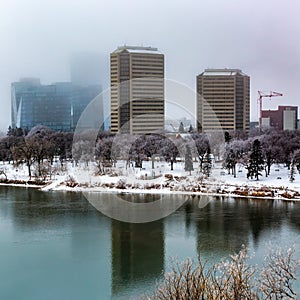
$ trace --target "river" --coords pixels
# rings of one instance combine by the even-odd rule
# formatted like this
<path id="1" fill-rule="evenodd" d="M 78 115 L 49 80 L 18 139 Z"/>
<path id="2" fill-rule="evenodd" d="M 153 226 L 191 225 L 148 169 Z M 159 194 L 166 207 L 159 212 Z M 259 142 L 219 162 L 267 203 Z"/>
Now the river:
<path id="1" fill-rule="evenodd" d="M 34 189 L 7 187 L 0 186 L 0 299 L 18 300 L 53 299 L 131 299 L 153 289 L 157 281 L 162 278 L 162 271 L 169 268 L 172 258 L 183 260 L 189 257 L 195 258 L 200 256 L 211 261 L 217 261 L 240 249 L 242 244 L 249 246 L 249 253 L 255 253 L 255 262 L 259 263 L 269 247 L 280 247 L 295 246 L 296 253 L 300 253 L 300 203 L 240 198 L 227 198 L 213 197 L 205 207 L 199 208 L 197 197 L 191 198 L 175 212 L 164 219 L 144 224 L 130 224 L 110 219 L 95 209 L 81 193 L 63 192 L 44 192 Z"/>

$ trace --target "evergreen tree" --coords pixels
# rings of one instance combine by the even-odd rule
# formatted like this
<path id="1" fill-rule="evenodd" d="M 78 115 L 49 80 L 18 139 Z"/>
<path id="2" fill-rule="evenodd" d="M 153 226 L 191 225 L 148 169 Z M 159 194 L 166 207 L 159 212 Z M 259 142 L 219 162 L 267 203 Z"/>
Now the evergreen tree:
<path id="1" fill-rule="evenodd" d="M 7 136 L 9 136 L 22 137 L 24 134 L 23 129 L 18 127 L 13 128 L 13 127 L 10 126 L 8 127 Z"/>
<path id="2" fill-rule="evenodd" d="M 203 166 L 203 173 L 209 177 L 211 174 L 212 164 L 212 160 L 210 147 L 208 147 L 208 150 L 205 156 Z"/>
<path id="3" fill-rule="evenodd" d="M 230 142 L 232 138 L 228 131 L 225 131 L 224 136 L 225 142 L 228 143 Z"/>
<path id="4" fill-rule="evenodd" d="M 8 127 L 7 136 L 15 136 L 15 129 L 10 126 Z"/>
<path id="5" fill-rule="evenodd" d="M 257 138 L 253 143 L 252 150 L 247 168 L 248 172 L 247 174 L 247 178 L 251 177 L 251 180 L 254 176 L 256 179 L 257 180 L 259 180 L 259 176 L 263 176 L 262 175 L 260 172 L 264 169 L 264 161 L 263 157 L 261 144 L 259 140 Z"/>
<path id="6" fill-rule="evenodd" d="M 179 133 L 184 133 L 184 126 L 182 122 L 180 122 L 179 131 L 178 129 Z"/>
<path id="7" fill-rule="evenodd" d="M 191 171 L 195 170 L 193 168 L 193 162 L 190 146 L 188 145 L 186 145 L 185 162 L 185 171 L 189 171 L 191 176 Z"/>
<path id="8" fill-rule="evenodd" d="M 290 182 L 294 182 L 295 178 L 295 173 L 296 173 L 294 160 L 292 160 L 290 166 L 289 180 Z"/>
<path id="9" fill-rule="evenodd" d="M 19 137 L 23 136 L 24 132 L 23 134 L 23 129 L 18 127 L 16 127 L 15 132 L 15 136 Z"/>
<path id="10" fill-rule="evenodd" d="M 190 123 L 189 132 L 189 133 L 193 133 L 194 131 L 194 129 L 192 125 Z"/>

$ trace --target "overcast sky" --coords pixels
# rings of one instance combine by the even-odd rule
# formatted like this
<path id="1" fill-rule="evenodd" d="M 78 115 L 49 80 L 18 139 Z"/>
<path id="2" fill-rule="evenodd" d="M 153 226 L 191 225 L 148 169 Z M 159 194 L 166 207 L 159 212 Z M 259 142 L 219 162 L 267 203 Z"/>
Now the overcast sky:
<path id="1" fill-rule="evenodd" d="M 165 55 L 166 77 L 183 83 L 195 89 L 195 76 L 207 68 L 239 68 L 251 77 L 251 120 L 257 119 L 257 90 L 282 92 L 285 96 L 264 101 L 264 108 L 273 109 L 279 104 L 300 105 L 300 0 L 197 0 L 173 1 L 154 0 L 150 1 L 136 0 L 112 0 L 108 1 L 94 0 L 0 0 L 0 129 L 6 129 L 10 123 L 10 83 L 22 77 L 39 77 L 44 84 L 70 80 L 70 58 L 73 52 L 97 52 L 103 61 L 99 66 L 102 70 L 101 84 L 106 88 L 109 81 L 109 55 L 116 47 L 124 44 L 151 46 L 158 47 Z"/>

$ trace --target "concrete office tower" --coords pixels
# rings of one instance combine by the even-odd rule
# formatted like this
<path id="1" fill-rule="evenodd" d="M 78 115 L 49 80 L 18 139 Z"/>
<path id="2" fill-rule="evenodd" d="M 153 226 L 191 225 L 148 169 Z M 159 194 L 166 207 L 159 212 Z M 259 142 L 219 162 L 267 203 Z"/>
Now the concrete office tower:
<path id="1" fill-rule="evenodd" d="M 157 48 L 147 47 L 141 47 L 123 46 L 117 48 L 110 56 L 111 114 L 111 133 L 119 133 L 144 134 L 151 133 L 164 129 L 164 55 L 159 52 Z"/>
<path id="2" fill-rule="evenodd" d="M 205 132 L 213 130 L 249 130 L 250 106 L 250 76 L 243 74 L 241 70 L 235 69 L 206 69 L 204 72 L 197 76 L 197 99 L 196 103 L 197 125 L 198 132 Z"/>

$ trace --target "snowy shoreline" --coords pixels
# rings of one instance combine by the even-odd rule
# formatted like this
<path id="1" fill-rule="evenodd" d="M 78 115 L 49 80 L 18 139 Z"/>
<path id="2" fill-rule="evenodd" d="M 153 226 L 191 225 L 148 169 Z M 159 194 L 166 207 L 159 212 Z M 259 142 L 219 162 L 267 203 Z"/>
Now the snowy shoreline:
<path id="1" fill-rule="evenodd" d="M 96 187 L 83 187 L 79 185 L 72 187 L 67 186 L 66 183 L 60 180 L 60 181 L 47 182 L 42 185 L 38 185 L 22 183 L 5 183 L 1 182 L 0 186 L 16 187 L 25 188 L 31 188 L 38 189 L 44 192 L 54 191 L 71 192 L 79 193 L 82 192 L 107 193 L 124 194 L 154 194 L 169 195 L 174 194 L 178 195 L 201 196 L 226 197 L 224 198 L 244 198 L 264 200 L 276 200 L 296 202 L 300 202 L 300 197 L 299 195 L 289 198 L 278 195 L 274 196 L 270 196 L 247 195 L 243 195 L 232 192 L 222 193 L 210 191 L 205 192 L 195 191 L 189 191 L 171 190 L 170 188 L 154 189 L 123 189 L 112 187 L 114 188 Z M 223 188 L 230 189 L 235 189 L 238 187 L 234 185 L 223 184 Z M 256 191 L 261 189 L 254 185 L 248 185 L 248 188 Z M 207 187 L 213 183 L 202 183 L 202 188 L 209 188 Z M 282 187 L 272 187 L 269 191 L 276 191 Z M 216 188 L 219 185 L 213 184 Z M 286 190 L 294 193 L 295 191 Z"/>
<path id="2" fill-rule="evenodd" d="M 295 182 L 289 182 L 286 168 L 281 165 L 273 165 L 271 174 L 267 177 L 262 176 L 259 181 L 247 179 L 245 175 L 245 170 L 241 165 L 238 169 L 236 177 L 227 173 L 220 165 L 216 165 L 213 169 L 210 177 L 205 177 L 195 169 L 190 176 L 187 172 L 182 171 L 183 167 L 179 162 L 172 172 L 168 165 L 161 166 L 161 163 L 153 170 L 150 162 L 144 162 L 144 169 L 133 169 L 127 170 L 121 166 L 117 166 L 116 171 L 123 172 L 123 175 L 117 175 L 114 172 L 109 175 L 94 175 L 94 165 L 88 167 L 82 166 L 76 167 L 71 164 L 67 164 L 64 170 L 55 174 L 51 180 L 44 181 L 34 180 L 29 180 L 26 167 L 15 168 L 11 165 L 5 164 L 6 177 L 0 178 L 0 186 L 9 186 L 27 188 L 35 188 L 44 191 L 89 192 L 101 193 L 138 194 L 175 194 L 197 196 L 208 196 L 249 198 L 267 200 L 300 201 L 300 174 L 295 174 Z M 149 178 L 149 174 L 154 171 L 160 175 L 154 179 Z"/>

